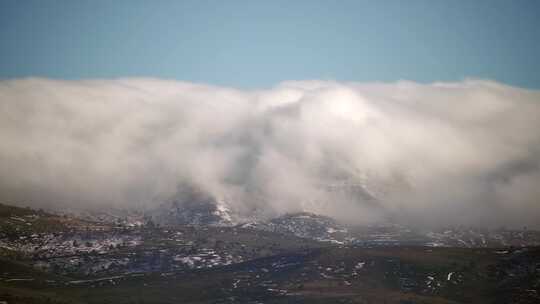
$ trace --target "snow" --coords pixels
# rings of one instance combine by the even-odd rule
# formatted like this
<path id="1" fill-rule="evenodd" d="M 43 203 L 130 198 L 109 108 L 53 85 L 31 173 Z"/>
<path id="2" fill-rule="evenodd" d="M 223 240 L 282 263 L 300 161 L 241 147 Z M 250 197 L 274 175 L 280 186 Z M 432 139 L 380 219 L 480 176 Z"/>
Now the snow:
<path id="1" fill-rule="evenodd" d="M 347 229 L 343 228 L 342 229 L 338 229 L 331 227 L 327 227 L 327 233 L 331 234 L 338 233 L 347 233 Z"/>
<path id="2" fill-rule="evenodd" d="M 364 267 L 365 263 L 366 262 L 360 262 L 356 264 L 355 269 L 362 269 Z"/>

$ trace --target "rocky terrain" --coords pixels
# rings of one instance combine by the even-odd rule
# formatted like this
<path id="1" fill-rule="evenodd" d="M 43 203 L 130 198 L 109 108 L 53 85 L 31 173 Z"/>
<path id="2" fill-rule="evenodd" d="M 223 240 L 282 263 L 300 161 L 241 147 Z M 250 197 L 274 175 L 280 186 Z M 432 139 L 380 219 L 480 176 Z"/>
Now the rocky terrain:
<path id="1" fill-rule="evenodd" d="M 232 223 L 224 209 L 215 208 L 183 209 L 178 205 L 171 214 L 135 212 L 86 213 L 79 216 L 0 205 L 0 300 L 9 303 L 537 303 L 540 299 L 540 250 L 538 246 L 539 232 L 526 230 L 487 230 L 459 227 L 448 228 L 437 231 L 421 231 L 393 224 L 358 227 L 345 226 L 330 218 L 309 213 L 288 214 L 260 222 Z M 198 221 L 185 223 L 186 218 L 177 215 L 191 213 Z"/>

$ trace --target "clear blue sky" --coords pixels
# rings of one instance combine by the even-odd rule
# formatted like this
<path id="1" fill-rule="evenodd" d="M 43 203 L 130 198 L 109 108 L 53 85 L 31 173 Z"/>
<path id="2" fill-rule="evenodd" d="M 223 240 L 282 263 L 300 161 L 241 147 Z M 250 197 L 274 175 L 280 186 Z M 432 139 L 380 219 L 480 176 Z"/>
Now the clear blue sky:
<path id="1" fill-rule="evenodd" d="M 327 79 L 361 81 L 392 81 L 403 79 L 424 82 L 443 80 L 460 80 L 467 77 L 492 79 L 518 86 L 540 88 L 540 1 L 504 0 L 350 1 L 149 1 L 122 0 L 54 1 L 0 0 L 0 79 L 37 76 L 67 79 L 147 76 L 235 86 L 242 88 L 269 87 L 283 80 L 302 79 Z"/>

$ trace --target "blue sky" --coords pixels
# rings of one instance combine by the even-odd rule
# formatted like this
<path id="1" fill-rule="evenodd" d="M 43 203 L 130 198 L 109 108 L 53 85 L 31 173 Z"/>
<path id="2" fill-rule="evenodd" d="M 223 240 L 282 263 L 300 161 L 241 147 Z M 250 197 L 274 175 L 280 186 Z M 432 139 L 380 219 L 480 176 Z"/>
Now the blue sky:
<path id="1" fill-rule="evenodd" d="M 0 5 L 0 79 L 34 76 L 68 79 L 134 77 L 158 77 L 247 88 L 269 87 L 284 80 L 318 79 L 360 81 L 394 81 L 402 79 L 423 82 L 460 80 L 466 78 L 487 78 L 518 86 L 540 89 L 540 1 L 457 0 L 401 1 L 129 1 L 49 1 L 1 0 Z"/>

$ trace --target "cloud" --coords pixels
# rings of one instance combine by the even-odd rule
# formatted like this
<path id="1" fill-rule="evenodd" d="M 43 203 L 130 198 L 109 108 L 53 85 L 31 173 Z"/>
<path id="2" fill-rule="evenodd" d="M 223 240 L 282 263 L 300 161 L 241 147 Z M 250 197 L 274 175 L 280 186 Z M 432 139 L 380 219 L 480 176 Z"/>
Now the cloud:
<path id="1" fill-rule="evenodd" d="M 154 206 L 175 195 L 183 184 L 193 185 L 213 196 L 227 201 L 237 214 L 248 215 L 254 212 L 269 215 L 306 210 L 361 223 L 386 219 L 430 225 L 455 224 L 537 226 L 540 221 L 540 93 L 489 81 L 473 80 L 451 83 L 420 84 L 411 82 L 383 83 L 343 83 L 327 81 L 288 81 L 268 90 L 245 90 L 155 79 L 132 79 L 65 81 L 31 78 L 0 81 L 0 201 L 25 205 L 95 208 L 106 206 Z"/>

